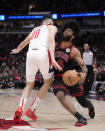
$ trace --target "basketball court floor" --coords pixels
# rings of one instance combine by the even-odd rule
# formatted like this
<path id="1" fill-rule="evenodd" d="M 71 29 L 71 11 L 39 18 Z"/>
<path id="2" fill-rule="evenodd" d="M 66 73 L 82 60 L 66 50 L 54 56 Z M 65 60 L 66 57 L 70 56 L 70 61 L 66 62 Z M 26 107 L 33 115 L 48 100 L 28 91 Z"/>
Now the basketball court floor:
<path id="1" fill-rule="evenodd" d="M 28 127 L 20 127 L 10 128 L 6 131 L 29 131 L 33 130 L 38 131 L 45 131 L 49 130 L 54 131 L 105 131 L 105 102 L 100 100 L 91 100 L 95 107 L 96 115 L 95 119 L 90 119 L 88 115 L 88 110 L 84 108 L 83 108 L 77 103 L 75 99 L 70 97 L 71 96 L 67 96 L 67 100 L 68 99 L 73 102 L 78 111 L 86 117 L 88 121 L 88 123 L 86 126 L 80 127 L 75 127 L 74 125 L 77 120 L 68 112 L 61 106 L 59 102 L 53 94 L 54 93 L 47 93 L 46 97 L 43 100 L 40 104 L 36 111 L 36 115 L 38 116 L 38 120 L 37 121 L 33 121 L 25 116 L 24 114 L 22 118 L 22 119 L 26 121 L 30 124 L 30 128 Z M 0 89 L 0 118 L 5 118 L 12 119 L 12 118 L 17 107 L 21 96 L 22 90 L 23 89 Z M 36 96 L 36 92 L 38 91 L 33 90 L 30 97 L 29 98 L 26 108 L 27 109 L 32 102 L 33 98 Z M 21 129 L 18 129 L 19 128 Z"/>

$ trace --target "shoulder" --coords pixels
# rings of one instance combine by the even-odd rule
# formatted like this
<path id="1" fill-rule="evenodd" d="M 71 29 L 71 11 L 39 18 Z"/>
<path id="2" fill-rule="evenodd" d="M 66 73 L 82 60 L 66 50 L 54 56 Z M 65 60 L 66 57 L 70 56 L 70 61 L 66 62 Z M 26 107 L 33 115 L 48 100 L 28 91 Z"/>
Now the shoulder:
<path id="1" fill-rule="evenodd" d="M 79 50 L 79 48 L 78 50 L 75 46 L 72 50 L 71 55 L 72 58 L 76 56 L 81 56 L 81 54 Z"/>
<path id="2" fill-rule="evenodd" d="M 89 50 L 89 54 L 93 56 L 93 52 Z"/>
<path id="3" fill-rule="evenodd" d="M 80 54 L 79 48 L 78 50 L 75 46 L 72 50 L 72 53 L 76 54 Z"/>
<path id="4" fill-rule="evenodd" d="M 48 25 L 49 30 L 53 30 L 57 31 L 57 27 L 53 25 Z"/>

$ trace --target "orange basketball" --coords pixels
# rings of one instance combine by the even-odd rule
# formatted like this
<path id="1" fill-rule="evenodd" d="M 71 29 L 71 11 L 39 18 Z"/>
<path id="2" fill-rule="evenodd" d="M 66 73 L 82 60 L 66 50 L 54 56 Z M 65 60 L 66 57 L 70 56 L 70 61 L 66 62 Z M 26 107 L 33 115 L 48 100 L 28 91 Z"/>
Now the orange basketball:
<path id="1" fill-rule="evenodd" d="M 68 86 L 73 86 L 78 83 L 79 78 L 78 77 L 78 73 L 74 70 L 70 70 L 66 71 L 63 75 L 63 82 Z"/>

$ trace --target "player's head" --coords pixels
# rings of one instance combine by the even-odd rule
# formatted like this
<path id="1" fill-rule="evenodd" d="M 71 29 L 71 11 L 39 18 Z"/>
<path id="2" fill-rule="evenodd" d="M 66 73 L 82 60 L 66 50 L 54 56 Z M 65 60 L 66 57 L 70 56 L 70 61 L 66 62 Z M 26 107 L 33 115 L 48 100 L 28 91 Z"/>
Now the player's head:
<path id="1" fill-rule="evenodd" d="M 68 21 L 64 23 L 61 27 L 60 31 L 63 35 L 63 41 L 72 41 L 74 37 L 74 35 L 76 35 L 79 30 L 76 23 L 72 21 Z"/>
<path id="2" fill-rule="evenodd" d="M 48 24 L 53 25 L 53 20 L 50 15 L 45 15 L 42 20 L 42 24 Z"/>
<path id="3" fill-rule="evenodd" d="M 74 39 L 73 30 L 69 28 L 68 28 L 64 30 L 63 35 L 63 41 L 72 41 L 73 37 Z"/>
<path id="4" fill-rule="evenodd" d="M 84 46 L 84 50 L 86 51 L 90 50 L 88 49 L 90 48 L 88 43 L 85 43 Z"/>

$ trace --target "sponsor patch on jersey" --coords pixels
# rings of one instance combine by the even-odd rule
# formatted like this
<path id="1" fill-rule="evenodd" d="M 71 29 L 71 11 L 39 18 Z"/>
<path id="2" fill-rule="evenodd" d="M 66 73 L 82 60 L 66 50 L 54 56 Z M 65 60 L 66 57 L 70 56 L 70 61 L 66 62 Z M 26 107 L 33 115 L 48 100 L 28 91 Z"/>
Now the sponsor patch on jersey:
<path id="1" fill-rule="evenodd" d="M 67 47 L 66 52 L 70 52 L 70 49 L 68 48 Z"/>

